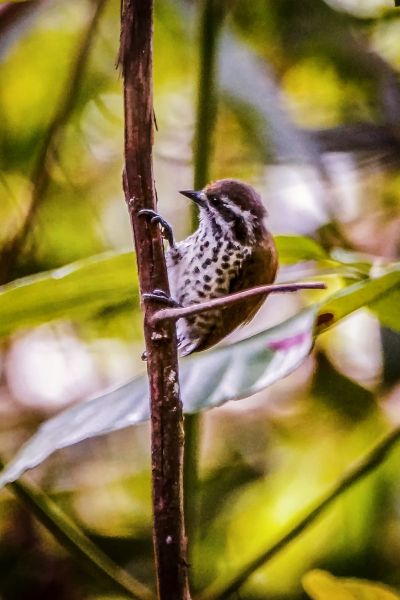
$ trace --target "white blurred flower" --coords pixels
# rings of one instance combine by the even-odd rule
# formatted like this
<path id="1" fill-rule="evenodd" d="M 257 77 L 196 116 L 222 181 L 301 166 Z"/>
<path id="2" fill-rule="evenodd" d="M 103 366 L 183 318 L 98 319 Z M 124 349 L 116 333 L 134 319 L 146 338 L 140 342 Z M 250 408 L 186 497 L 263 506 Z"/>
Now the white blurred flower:
<path id="1" fill-rule="evenodd" d="M 81 341 L 65 326 L 50 327 L 44 326 L 19 336 L 14 340 L 6 359 L 5 370 L 8 384 L 12 394 L 25 406 L 46 409 L 56 408 L 77 400 L 91 393 L 99 387 L 100 382 L 95 362 L 86 345 Z"/>
<path id="2" fill-rule="evenodd" d="M 370 388 L 377 384 L 382 375 L 383 361 L 381 349 L 380 328 L 378 320 L 366 310 L 360 310 L 345 319 L 329 331 L 320 336 L 318 342 L 324 349 L 329 359 L 336 368 L 352 380 L 365 387 Z"/>

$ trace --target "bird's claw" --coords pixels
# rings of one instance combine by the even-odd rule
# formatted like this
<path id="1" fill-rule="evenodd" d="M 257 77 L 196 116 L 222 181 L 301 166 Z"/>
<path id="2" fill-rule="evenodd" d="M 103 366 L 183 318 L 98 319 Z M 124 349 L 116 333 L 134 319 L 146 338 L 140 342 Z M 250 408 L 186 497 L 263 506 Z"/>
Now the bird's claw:
<path id="1" fill-rule="evenodd" d="M 142 209 L 138 212 L 138 216 L 142 216 L 149 217 L 151 224 L 159 224 L 161 227 L 162 235 L 168 242 L 171 248 L 175 246 L 175 242 L 171 225 L 160 215 L 155 211 L 151 209 Z"/>
<path id="2" fill-rule="evenodd" d="M 142 298 L 144 301 L 153 300 L 163 303 L 171 307 L 177 308 L 181 306 L 178 302 L 162 290 L 156 288 L 153 292 L 149 293 L 143 293 Z"/>

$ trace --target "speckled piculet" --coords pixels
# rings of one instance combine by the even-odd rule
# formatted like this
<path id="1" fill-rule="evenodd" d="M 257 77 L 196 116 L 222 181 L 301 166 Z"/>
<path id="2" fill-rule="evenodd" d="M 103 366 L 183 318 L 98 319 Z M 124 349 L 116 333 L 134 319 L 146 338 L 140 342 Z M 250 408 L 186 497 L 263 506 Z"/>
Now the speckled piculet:
<path id="1" fill-rule="evenodd" d="M 278 265 L 277 251 L 273 239 L 264 222 L 267 214 L 260 197 L 250 185 L 233 179 L 223 179 L 210 184 L 200 191 L 181 191 L 199 206 L 199 227 L 192 235 L 178 243 L 173 242 L 166 255 L 171 297 L 184 307 L 260 285 L 273 283 Z M 181 356 L 205 349 L 215 344 L 239 326 L 251 320 L 264 301 L 266 295 L 249 298 L 226 307 L 179 319 L 177 325 L 178 349 Z"/>
<path id="2" fill-rule="evenodd" d="M 143 299 L 153 299 L 185 306 L 196 304 L 261 285 L 274 283 L 278 264 L 277 250 L 272 236 L 265 226 L 266 212 L 260 197 L 250 185 L 234 179 L 223 179 L 210 184 L 200 191 L 187 190 L 179 192 L 194 201 L 199 207 L 199 228 L 182 242 L 175 243 L 170 225 L 153 210 L 143 209 L 138 213 L 151 218 L 152 223 L 160 223 L 170 244 L 166 257 L 171 297 L 166 297 L 160 290 L 142 295 Z M 263 303 L 267 294 L 245 299 L 221 309 L 216 309 L 179 319 L 177 323 L 178 350 L 181 357 L 196 351 L 204 350 L 217 343 L 239 326 L 251 320 Z"/>

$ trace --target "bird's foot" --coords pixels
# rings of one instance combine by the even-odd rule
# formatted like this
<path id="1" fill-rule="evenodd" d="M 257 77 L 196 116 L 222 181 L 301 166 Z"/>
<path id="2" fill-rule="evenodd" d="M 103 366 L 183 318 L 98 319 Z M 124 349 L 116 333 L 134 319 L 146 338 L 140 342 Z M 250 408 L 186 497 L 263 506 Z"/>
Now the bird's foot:
<path id="1" fill-rule="evenodd" d="M 175 300 L 170 296 L 163 291 L 164 290 L 156 289 L 151 293 L 143 293 L 141 298 L 145 301 L 151 300 L 160 302 L 169 306 L 175 308 L 181 307 L 180 303 Z"/>
<path id="2" fill-rule="evenodd" d="M 168 242 L 171 248 L 175 246 L 175 242 L 172 228 L 170 224 L 162 217 L 155 211 L 151 209 L 143 209 L 138 212 L 138 216 L 144 216 L 150 218 L 150 224 L 159 224 L 161 228 L 162 235 Z"/>
<path id="3" fill-rule="evenodd" d="M 156 289 L 151 293 L 142 293 L 142 300 L 146 301 L 150 300 L 160 302 L 174 308 L 181 307 L 181 304 L 175 300 L 162 290 Z M 147 361 L 148 357 L 146 349 L 141 356 L 141 361 Z"/>

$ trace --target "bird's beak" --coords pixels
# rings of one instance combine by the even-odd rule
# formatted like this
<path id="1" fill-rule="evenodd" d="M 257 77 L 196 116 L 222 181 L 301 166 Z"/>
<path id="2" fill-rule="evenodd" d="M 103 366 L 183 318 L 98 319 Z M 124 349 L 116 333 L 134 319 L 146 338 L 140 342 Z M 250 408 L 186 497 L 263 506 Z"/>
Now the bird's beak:
<path id="1" fill-rule="evenodd" d="M 200 206 L 204 206 L 205 204 L 204 196 L 202 192 L 200 191 L 187 190 L 183 190 L 179 192 L 179 193 L 185 196 L 193 201 Z"/>

